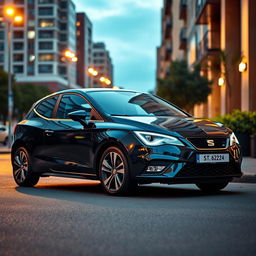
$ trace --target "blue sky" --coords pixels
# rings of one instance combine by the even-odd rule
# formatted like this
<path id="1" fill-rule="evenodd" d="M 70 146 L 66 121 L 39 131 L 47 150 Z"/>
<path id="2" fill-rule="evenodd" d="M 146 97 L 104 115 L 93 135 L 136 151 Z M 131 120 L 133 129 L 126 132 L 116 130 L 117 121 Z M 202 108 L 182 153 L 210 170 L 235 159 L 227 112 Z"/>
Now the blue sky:
<path id="1" fill-rule="evenodd" d="M 115 85 L 129 89 L 133 89 L 143 91 L 148 91 L 154 89 L 155 85 L 156 61 L 156 48 L 160 43 L 160 11 L 163 0 L 74 0 L 77 12 L 86 12 L 93 23 L 93 37 L 94 41 L 104 41 L 110 51 L 114 66 L 114 73 Z"/>

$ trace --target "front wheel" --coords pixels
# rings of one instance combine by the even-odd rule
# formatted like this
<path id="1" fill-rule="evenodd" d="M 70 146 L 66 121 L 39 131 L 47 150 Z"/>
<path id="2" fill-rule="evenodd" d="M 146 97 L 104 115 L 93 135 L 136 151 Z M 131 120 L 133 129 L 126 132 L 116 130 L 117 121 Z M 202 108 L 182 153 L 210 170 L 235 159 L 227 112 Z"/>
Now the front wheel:
<path id="1" fill-rule="evenodd" d="M 12 159 L 13 172 L 13 176 L 15 181 L 19 186 L 30 187 L 31 187 L 37 184 L 39 180 L 40 176 L 32 171 L 31 158 L 31 157 L 28 151 L 23 147 L 19 147 L 15 152 Z"/>
<path id="2" fill-rule="evenodd" d="M 137 184 L 136 182 L 131 180 L 129 171 L 129 167 L 127 159 L 125 155 L 119 148 L 115 147 L 111 147 L 106 149 L 101 158 L 99 166 L 99 175 L 102 187 L 108 193 L 112 195 L 125 195 L 133 193 L 135 191 Z"/>
<path id="3" fill-rule="evenodd" d="M 212 193 L 217 192 L 225 188 L 228 184 L 228 182 L 224 182 L 220 183 L 197 183 L 196 186 L 201 190 L 208 193 Z"/>

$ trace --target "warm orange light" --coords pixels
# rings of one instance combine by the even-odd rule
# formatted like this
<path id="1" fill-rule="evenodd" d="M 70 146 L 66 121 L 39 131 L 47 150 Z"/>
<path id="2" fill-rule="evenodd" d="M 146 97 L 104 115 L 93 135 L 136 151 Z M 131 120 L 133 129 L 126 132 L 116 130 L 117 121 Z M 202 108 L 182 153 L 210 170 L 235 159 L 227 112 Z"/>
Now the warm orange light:
<path id="1" fill-rule="evenodd" d="M 98 71 L 91 67 L 89 68 L 88 69 L 88 73 L 92 75 L 93 76 L 97 76 L 98 75 Z"/>
<path id="2" fill-rule="evenodd" d="M 241 61 L 239 65 L 239 72 L 245 72 L 247 69 L 247 63 L 243 61 Z"/>
<path id="3" fill-rule="evenodd" d="M 108 85 L 111 85 L 112 82 L 108 79 L 105 79 L 105 83 Z"/>
<path id="4" fill-rule="evenodd" d="M 75 56 L 71 59 L 73 63 L 74 62 L 77 62 L 78 60 L 79 59 Z"/>
<path id="5" fill-rule="evenodd" d="M 99 82 L 105 83 L 106 82 L 106 78 L 102 76 L 102 78 L 101 76 L 99 80 L 101 81 Z"/>
<path id="6" fill-rule="evenodd" d="M 8 16 L 13 16 L 15 12 L 14 8 L 12 7 L 6 7 L 4 13 Z"/>
<path id="7" fill-rule="evenodd" d="M 21 16 L 15 16 L 14 19 L 15 22 L 22 22 L 23 21 L 23 17 Z"/>
<path id="8" fill-rule="evenodd" d="M 66 49 L 65 54 L 66 57 L 71 59 L 75 57 L 75 54 L 69 50 L 67 50 Z"/>
<path id="9" fill-rule="evenodd" d="M 223 86 L 225 83 L 225 79 L 222 77 L 221 76 L 218 80 L 218 84 L 219 86 Z"/>

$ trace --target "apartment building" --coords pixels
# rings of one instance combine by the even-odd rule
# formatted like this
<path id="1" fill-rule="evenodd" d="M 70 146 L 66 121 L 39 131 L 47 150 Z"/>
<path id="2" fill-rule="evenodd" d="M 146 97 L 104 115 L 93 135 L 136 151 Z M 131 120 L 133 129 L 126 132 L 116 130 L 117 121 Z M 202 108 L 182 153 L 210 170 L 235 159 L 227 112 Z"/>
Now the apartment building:
<path id="1" fill-rule="evenodd" d="M 77 70 L 80 72 L 77 72 L 77 83 L 80 87 L 84 88 L 88 88 L 92 87 L 92 80 L 88 73 L 88 68 L 92 65 L 93 61 L 92 56 L 92 50 L 93 46 L 92 37 L 92 29 L 93 31 L 92 23 L 88 17 L 85 13 L 77 13 L 77 24 L 76 22 L 77 30 L 77 49 L 76 51 L 78 59 L 77 66 Z"/>
<path id="2" fill-rule="evenodd" d="M 102 42 L 98 42 L 93 44 L 93 66 L 99 73 L 98 77 L 93 78 L 92 85 L 92 87 L 100 88 L 104 86 L 106 88 L 106 84 L 100 82 L 99 77 L 104 77 L 108 79 L 112 82 L 112 86 L 113 84 L 113 67 L 112 60 L 110 56 L 109 52 L 106 48 L 106 44 Z"/>
<path id="3" fill-rule="evenodd" d="M 180 50 L 184 50 L 184 55 L 191 70 L 195 64 L 201 64 L 202 70 L 202 75 L 206 76 L 213 81 L 211 94 L 208 98 L 207 104 L 203 104 L 195 107 L 194 112 L 195 116 L 204 116 L 213 117 L 222 114 L 229 113 L 235 109 L 256 111 L 256 52 L 255 48 L 256 42 L 256 17 L 255 13 L 256 5 L 256 0 L 179 0 L 180 3 L 174 7 L 175 0 L 171 1 L 168 7 L 165 0 L 163 5 L 171 9 L 165 11 L 164 15 L 173 17 L 172 32 L 176 28 L 172 38 L 179 38 L 180 42 Z M 177 59 L 176 55 L 172 53 L 170 58 L 166 63 L 160 55 L 158 61 L 159 70 L 157 75 L 161 78 L 167 75 L 160 72 L 162 67 L 170 65 L 172 60 Z M 174 19 L 176 12 L 183 23 L 183 27 Z M 168 19 L 165 16 L 162 20 Z"/>
<path id="4" fill-rule="evenodd" d="M 24 83 L 30 82 L 30 83 L 47 85 L 53 91 L 64 89 L 71 87 L 76 87 L 76 63 L 72 63 L 65 57 L 64 52 L 68 49 L 73 52 L 76 52 L 76 15 L 74 2 L 70 0 L 17 0 L 9 1 L 0 0 L 0 12 L 3 17 L 3 9 L 5 4 L 12 3 L 16 9 L 24 18 L 23 24 L 14 24 L 12 34 L 13 42 L 11 46 L 12 54 L 12 62 L 11 71 L 15 76 L 17 82 Z M 8 60 L 7 59 L 7 30 L 2 17 L 1 19 L 0 30 L 0 67 L 7 71 Z"/>

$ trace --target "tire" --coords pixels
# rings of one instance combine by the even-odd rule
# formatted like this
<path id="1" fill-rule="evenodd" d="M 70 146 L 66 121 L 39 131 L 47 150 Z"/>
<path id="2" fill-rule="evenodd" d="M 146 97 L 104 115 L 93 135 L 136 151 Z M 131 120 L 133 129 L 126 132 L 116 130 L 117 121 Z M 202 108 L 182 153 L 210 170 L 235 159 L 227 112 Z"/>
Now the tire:
<path id="1" fill-rule="evenodd" d="M 15 181 L 19 186 L 28 187 L 32 187 L 36 185 L 38 183 L 40 176 L 32 171 L 31 156 L 29 152 L 23 147 L 20 147 L 16 149 L 12 159 L 13 172 L 13 176 Z"/>
<path id="2" fill-rule="evenodd" d="M 111 195 L 127 195 L 131 194 L 135 191 L 137 186 L 137 182 L 131 180 L 129 166 L 126 155 L 117 147 L 108 147 L 104 152 L 100 160 L 99 167 L 99 176 L 101 183 L 101 185 L 104 191 Z"/>
<path id="3" fill-rule="evenodd" d="M 196 184 L 197 187 L 204 192 L 208 193 L 212 193 L 217 192 L 225 188 L 228 184 L 228 182 L 223 182 L 221 183 L 200 183 Z"/>

